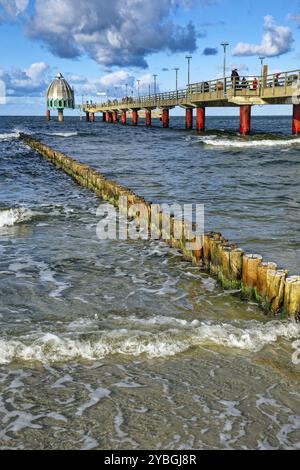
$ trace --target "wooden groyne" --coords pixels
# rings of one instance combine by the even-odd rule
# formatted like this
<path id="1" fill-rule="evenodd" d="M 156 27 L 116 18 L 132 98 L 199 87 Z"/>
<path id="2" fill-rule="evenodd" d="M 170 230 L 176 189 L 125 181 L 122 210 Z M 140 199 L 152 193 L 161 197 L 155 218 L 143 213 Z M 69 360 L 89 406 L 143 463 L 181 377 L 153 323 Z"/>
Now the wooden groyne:
<path id="1" fill-rule="evenodd" d="M 169 245 L 179 250 L 187 260 L 205 268 L 207 272 L 216 277 L 225 289 L 239 290 L 243 299 L 255 300 L 268 313 L 279 314 L 295 319 L 300 319 L 300 276 L 289 276 L 288 271 L 280 268 L 274 263 L 264 262 L 262 256 L 255 254 L 247 254 L 241 249 L 227 240 L 219 233 L 209 232 L 200 237 L 193 235 L 192 225 L 172 216 L 170 227 L 170 235 L 168 239 L 164 236 L 165 218 L 170 222 L 170 215 L 160 211 L 159 217 L 152 218 L 151 204 L 131 190 L 108 179 L 98 171 L 56 150 L 25 134 L 21 134 L 20 138 L 28 145 L 70 176 L 81 185 L 90 189 L 104 200 L 118 207 L 120 197 L 127 197 L 129 212 L 132 205 L 143 204 L 147 209 L 145 217 L 151 221 L 151 225 L 159 234 L 161 239 L 166 241 Z M 193 251 L 190 248 L 190 242 L 194 243 Z M 181 232 L 181 237 L 174 236 Z"/>

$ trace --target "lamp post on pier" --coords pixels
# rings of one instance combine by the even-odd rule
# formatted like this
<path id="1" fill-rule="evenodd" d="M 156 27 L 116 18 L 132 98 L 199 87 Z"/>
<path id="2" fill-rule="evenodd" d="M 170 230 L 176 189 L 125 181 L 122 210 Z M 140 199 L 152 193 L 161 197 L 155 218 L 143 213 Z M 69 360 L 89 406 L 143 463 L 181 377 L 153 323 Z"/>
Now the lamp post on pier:
<path id="1" fill-rule="evenodd" d="M 261 63 L 261 71 L 260 88 L 260 94 L 262 95 L 264 87 L 265 87 L 264 72 L 264 61 L 266 57 L 264 56 L 259 56 L 259 59 Z"/>
<path id="2" fill-rule="evenodd" d="M 193 56 L 186 56 L 186 58 L 188 62 L 188 87 L 190 84 L 190 64 L 192 57 Z"/>
<path id="3" fill-rule="evenodd" d="M 223 46 L 224 52 L 223 70 L 224 88 L 224 93 L 226 93 L 226 77 L 227 59 L 227 48 L 229 45 L 229 43 L 228 42 L 224 42 L 220 45 Z"/>
<path id="4" fill-rule="evenodd" d="M 153 75 L 154 81 L 154 93 L 155 101 L 156 103 L 157 95 L 157 79 L 158 75 L 156 74 Z"/>
<path id="5" fill-rule="evenodd" d="M 178 103 L 178 73 L 180 69 L 178 68 L 180 67 L 176 67 L 177 68 L 174 68 L 175 73 L 176 71 L 176 97 Z"/>
<path id="6" fill-rule="evenodd" d="M 140 99 L 140 84 L 141 80 L 139 78 L 137 81 L 137 87 L 138 95 L 138 99 Z"/>

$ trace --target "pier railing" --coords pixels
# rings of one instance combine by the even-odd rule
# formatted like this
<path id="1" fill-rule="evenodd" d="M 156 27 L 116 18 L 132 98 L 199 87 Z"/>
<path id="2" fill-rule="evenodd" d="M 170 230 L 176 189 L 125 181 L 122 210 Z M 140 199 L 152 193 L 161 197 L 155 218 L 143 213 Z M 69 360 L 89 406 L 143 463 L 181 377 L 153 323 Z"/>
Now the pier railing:
<path id="1" fill-rule="evenodd" d="M 258 76 L 252 75 L 240 77 L 229 77 L 199 82 L 191 84 L 185 89 L 178 90 L 141 96 L 126 97 L 121 99 L 109 100 L 105 103 L 97 104 L 93 103 L 84 105 L 84 109 L 89 110 L 97 109 L 100 110 L 108 108 L 113 109 L 139 108 L 172 107 L 179 105 L 186 106 L 193 106 L 193 102 L 218 101 L 222 101 L 225 106 L 227 101 L 238 96 L 267 98 L 278 97 L 282 99 L 293 96 L 293 88 L 300 88 L 300 70 L 295 70 L 286 72 L 271 74 L 264 76 Z"/>

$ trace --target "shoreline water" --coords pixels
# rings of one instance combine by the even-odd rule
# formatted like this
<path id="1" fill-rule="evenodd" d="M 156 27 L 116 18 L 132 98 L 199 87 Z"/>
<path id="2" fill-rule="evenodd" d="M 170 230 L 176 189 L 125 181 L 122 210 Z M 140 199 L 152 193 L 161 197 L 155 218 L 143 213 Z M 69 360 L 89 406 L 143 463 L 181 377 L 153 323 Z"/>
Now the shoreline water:
<path id="1" fill-rule="evenodd" d="M 246 303 L 220 288 L 212 277 L 185 261 L 179 253 L 156 242 L 129 241 L 125 242 L 99 241 L 96 236 L 98 197 L 80 186 L 15 139 L 0 142 L 1 179 L 0 208 L 26 208 L 28 219 L 0 229 L 0 357 L 7 362 L 0 365 L 0 448 L 115 449 L 298 449 L 300 440 L 299 411 L 299 365 L 293 362 L 299 335 L 296 324 L 277 321 L 264 316 L 254 303 Z M 297 259 L 297 172 L 298 150 L 291 148 L 279 150 L 265 149 L 252 149 L 215 151 L 199 143 L 193 133 L 187 136 L 183 131 L 154 129 L 147 134 L 143 128 L 133 129 L 108 128 L 99 123 L 92 127 L 71 119 L 62 126 L 37 120 L 19 123 L 48 145 L 56 143 L 61 151 L 104 172 L 109 179 L 113 176 L 148 199 L 153 195 L 160 201 L 180 200 L 184 190 L 193 201 L 201 201 L 205 186 L 208 195 L 219 207 L 219 214 L 214 214 L 208 206 L 208 220 L 217 220 L 221 232 L 236 240 L 243 231 L 246 246 L 255 246 L 255 252 L 277 253 L 283 265 L 299 266 Z M 254 175 L 256 195 L 246 187 L 245 195 L 239 192 L 245 173 L 251 180 L 255 162 L 262 176 Z M 268 197 L 269 216 L 263 219 L 262 194 L 262 186 Z M 283 232 L 287 251 L 279 252 L 276 239 L 281 240 Z M 16 124 L 7 122 L 0 130 L 0 134 L 12 130 Z M 249 220 L 241 218 L 238 208 L 248 205 L 247 213 Z M 262 221 L 267 232 L 272 226 L 272 237 L 267 237 L 260 227 Z M 69 137 L 44 134 L 66 134 L 79 133 Z M 275 120 L 282 129 L 285 122 Z"/>

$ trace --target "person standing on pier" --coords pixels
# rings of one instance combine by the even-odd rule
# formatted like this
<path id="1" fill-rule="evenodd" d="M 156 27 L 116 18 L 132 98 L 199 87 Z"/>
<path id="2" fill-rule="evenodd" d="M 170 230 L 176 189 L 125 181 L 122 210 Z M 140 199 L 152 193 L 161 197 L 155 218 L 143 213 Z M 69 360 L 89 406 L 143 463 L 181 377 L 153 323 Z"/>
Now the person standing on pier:
<path id="1" fill-rule="evenodd" d="M 240 77 L 237 69 L 234 69 L 232 72 L 231 77 L 233 88 L 238 88 L 240 79 Z"/>

